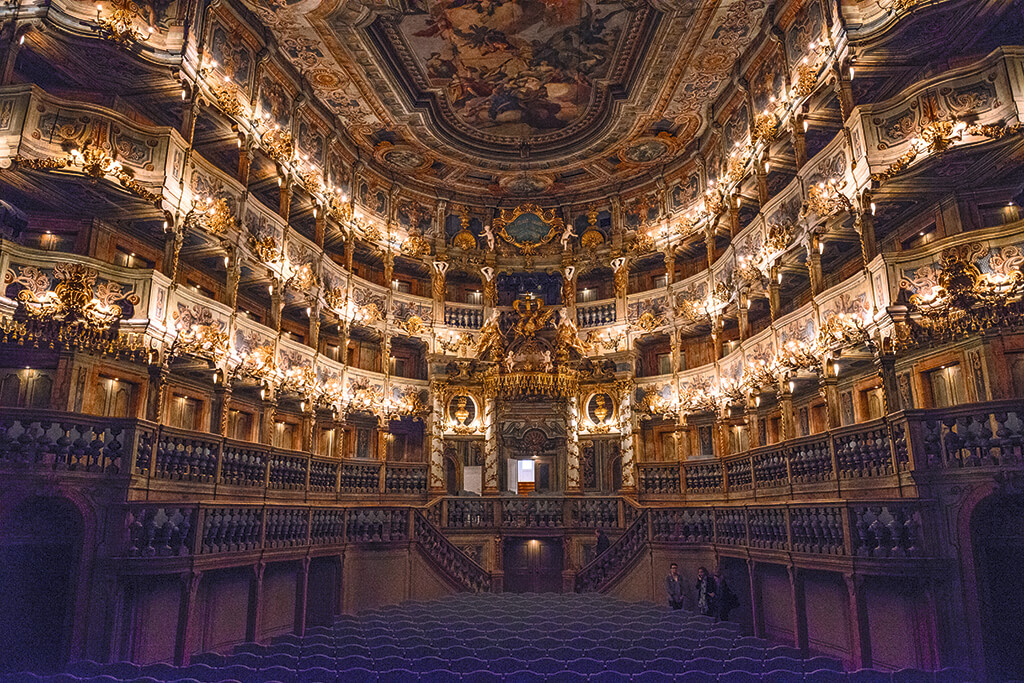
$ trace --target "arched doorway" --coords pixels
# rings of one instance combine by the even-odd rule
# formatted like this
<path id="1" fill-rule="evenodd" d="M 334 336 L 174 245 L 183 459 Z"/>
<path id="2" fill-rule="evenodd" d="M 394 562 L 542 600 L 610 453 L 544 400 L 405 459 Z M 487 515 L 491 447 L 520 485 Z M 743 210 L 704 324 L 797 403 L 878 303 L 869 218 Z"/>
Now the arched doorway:
<path id="1" fill-rule="evenodd" d="M 83 521 L 77 509 L 65 499 L 36 496 L 24 500 L 5 517 L 0 528 L 0 649 L 4 670 L 46 672 L 59 670 L 68 658 L 78 566 L 82 549 Z"/>
<path id="2" fill-rule="evenodd" d="M 1024 564 L 1024 495 L 994 495 L 983 500 L 975 509 L 971 518 L 972 541 L 975 561 L 983 644 L 989 680 L 1013 680 L 1024 678 L 1024 659 L 1020 655 L 1024 650 L 1024 620 L 1020 619 L 1024 611 L 1024 582 L 1019 571 Z"/>

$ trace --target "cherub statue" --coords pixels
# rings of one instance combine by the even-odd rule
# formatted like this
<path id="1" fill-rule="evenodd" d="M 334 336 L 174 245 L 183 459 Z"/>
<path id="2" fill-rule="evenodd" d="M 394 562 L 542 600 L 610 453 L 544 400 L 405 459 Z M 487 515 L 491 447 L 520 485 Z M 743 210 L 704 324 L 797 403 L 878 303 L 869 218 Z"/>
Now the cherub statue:
<path id="1" fill-rule="evenodd" d="M 567 251 L 569 248 L 568 244 L 571 239 L 577 235 L 574 232 L 571 224 L 567 223 L 560 239 L 563 249 Z"/>
<path id="2" fill-rule="evenodd" d="M 505 370 L 510 373 L 512 372 L 514 365 L 514 354 L 510 349 L 506 355 L 503 362 Z"/>
<path id="3" fill-rule="evenodd" d="M 495 236 L 491 225 L 488 223 L 483 226 L 483 231 L 489 250 L 493 250 L 495 245 Z"/>
<path id="4" fill-rule="evenodd" d="M 548 373 L 553 372 L 554 366 L 552 358 L 552 354 L 550 350 L 544 350 L 542 354 L 543 366 L 544 372 Z"/>

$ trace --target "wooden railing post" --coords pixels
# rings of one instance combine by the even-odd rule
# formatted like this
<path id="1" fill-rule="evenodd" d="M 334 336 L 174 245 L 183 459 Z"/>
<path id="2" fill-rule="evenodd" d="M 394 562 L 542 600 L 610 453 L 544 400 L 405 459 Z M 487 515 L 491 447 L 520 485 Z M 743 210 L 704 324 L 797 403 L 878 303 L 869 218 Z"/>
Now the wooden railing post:
<path id="1" fill-rule="evenodd" d="M 831 462 L 832 472 L 832 476 L 834 480 L 836 489 L 835 490 L 837 498 L 841 492 L 841 479 L 838 464 L 838 458 L 835 445 L 835 436 L 833 431 L 829 430 L 827 439 L 826 440 L 828 444 Z"/>
<path id="2" fill-rule="evenodd" d="M 216 444 L 217 451 L 214 478 L 214 491 L 216 492 L 222 482 L 223 457 L 224 451 L 224 437 L 222 436 L 217 439 Z"/>
<path id="3" fill-rule="evenodd" d="M 304 488 L 305 498 L 307 501 L 310 493 L 310 479 L 312 464 L 312 453 L 307 453 L 305 461 L 305 469 Z"/>

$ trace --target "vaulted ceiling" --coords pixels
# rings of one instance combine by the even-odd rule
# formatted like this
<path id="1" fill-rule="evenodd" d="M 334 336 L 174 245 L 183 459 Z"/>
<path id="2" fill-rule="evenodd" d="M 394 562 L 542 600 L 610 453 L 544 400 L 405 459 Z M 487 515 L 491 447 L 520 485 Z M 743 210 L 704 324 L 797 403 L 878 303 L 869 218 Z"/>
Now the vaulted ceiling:
<path id="1" fill-rule="evenodd" d="M 249 6 L 276 36 L 279 46 L 306 78 L 323 104 L 337 115 L 355 144 L 396 175 L 441 190 L 488 186 L 498 195 L 566 197 L 639 179 L 669 164 L 707 126 L 707 108 L 734 73 L 736 62 L 764 26 L 768 0 L 385 0 L 375 3 L 370 0 L 249 0 Z M 459 177 L 471 182 L 459 188 Z"/>

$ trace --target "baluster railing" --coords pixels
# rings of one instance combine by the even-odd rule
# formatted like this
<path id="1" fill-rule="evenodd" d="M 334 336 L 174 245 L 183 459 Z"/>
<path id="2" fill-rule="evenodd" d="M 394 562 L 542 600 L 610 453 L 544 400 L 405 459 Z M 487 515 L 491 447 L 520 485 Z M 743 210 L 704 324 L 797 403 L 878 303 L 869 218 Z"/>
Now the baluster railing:
<path id="1" fill-rule="evenodd" d="M 300 490 L 306 487 L 306 471 L 310 456 L 300 453 L 283 451 L 279 449 L 273 449 L 270 455 L 269 466 L 269 488 L 279 490 Z"/>
<path id="2" fill-rule="evenodd" d="M 240 442 L 226 439 L 223 443 L 221 453 L 221 467 L 220 482 L 227 485 L 253 487 L 262 487 L 266 484 L 265 480 L 268 454 L 267 447 L 247 442 Z"/>
<path id="3" fill-rule="evenodd" d="M 172 480 L 196 482 L 212 482 L 215 476 L 219 457 L 221 441 L 217 436 L 162 427 L 157 438 L 154 477 Z"/>
<path id="4" fill-rule="evenodd" d="M 381 462 L 364 462 L 346 461 L 341 464 L 340 483 L 340 493 L 357 494 L 375 493 L 379 491 L 380 481 L 380 472 Z"/>
<path id="5" fill-rule="evenodd" d="M 409 540 L 409 526 L 408 521 L 409 509 L 382 508 L 354 508 L 348 510 L 346 525 L 346 537 L 349 542 L 360 543 L 376 543 Z"/>
<path id="6" fill-rule="evenodd" d="M 262 545 L 262 539 L 264 508 L 238 505 L 238 507 L 213 507 L 204 510 L 203 526 L 200 548 L 200 554 L 212 554 L 258 550 Z"/>
<path id="7" fill-rule="evenodd" d="M 143 558 L 188 556 L 193 552 L 196 530 L 198 506 L 166 506 L 157 504 L 131 505 L 126 519 L 127 529 L 127 540 L 122 554 L 130 557 Z"/>
<path id="8" fill-rule="evenodd" d="M 427 493 L 427 468 L 425 464 L 399 463 L 387 463 L 385 470 L 385 494 L 413 494 L 418 495 Z"/>
<path id="9" fill-rule="evenodd" d="M 607 550 L 596 557 L 577 573 L 575 581 L 575 592 L 597 592 L 607 588 L 639 557 L 648 544 L 650 533 L 648 514 L 641 514 Z"/>
<path id="10" fill-rule="evenodd" d="M 491 586 L 491 575 L 464 552 L 448 540 L 440 531 L 436 529 L 422 513 L 414 511 L 414 531 L 416 544 L 434 564 L 438 566 L 450 579 L 465 590 L 476 592 L 489 591 Z"/>

